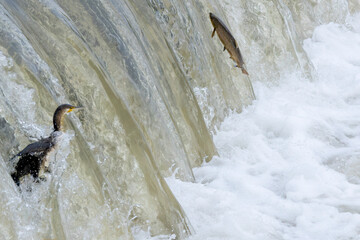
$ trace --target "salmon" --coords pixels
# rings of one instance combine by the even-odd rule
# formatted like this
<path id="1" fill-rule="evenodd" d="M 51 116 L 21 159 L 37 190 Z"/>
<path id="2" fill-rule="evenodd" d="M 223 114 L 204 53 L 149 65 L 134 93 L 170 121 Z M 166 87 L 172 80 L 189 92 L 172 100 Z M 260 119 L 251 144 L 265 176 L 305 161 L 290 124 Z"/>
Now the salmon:
<path id="1" fill-rule="evenodd" d="M 226 26 L 219 18 L 214 15 L 214 14 L 210 13 L 210 19 L 214 29 L 211 36 L 212 37 L 214 36 L 216 32 L 220 40 L 224 46 L 224 51 L 226 50 L 230 53 L 230 58 L 237 64 L 236 68 L 237 67 L 241 68 L 243 74 L 249 75 L 244 66 L 244 62 L 239 48 L 235 39 L 228 28 Z"/>

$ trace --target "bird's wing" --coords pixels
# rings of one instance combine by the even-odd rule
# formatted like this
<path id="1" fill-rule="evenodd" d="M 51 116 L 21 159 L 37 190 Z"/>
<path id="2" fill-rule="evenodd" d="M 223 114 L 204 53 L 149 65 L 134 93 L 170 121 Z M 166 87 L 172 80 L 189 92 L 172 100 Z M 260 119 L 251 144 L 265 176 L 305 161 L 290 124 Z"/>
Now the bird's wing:
<path id="1" fill-rule="evenodd" d="M 53 144 L 52 141 L 51 137 L 47 137 L 49 138 L 45 138 L 38 141 L 30 144 L 17 154 L 17 156 L 22 156 L 30 154 L 33 155 L 39 155 L 43 153 L 52 147 Z"/>

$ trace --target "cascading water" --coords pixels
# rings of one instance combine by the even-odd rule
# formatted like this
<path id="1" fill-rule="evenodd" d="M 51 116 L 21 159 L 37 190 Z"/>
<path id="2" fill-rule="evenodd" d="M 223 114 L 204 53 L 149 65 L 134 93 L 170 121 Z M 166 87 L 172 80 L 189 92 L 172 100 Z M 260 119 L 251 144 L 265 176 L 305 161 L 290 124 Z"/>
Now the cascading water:
<path id="1" fill-rule="evenodd" d="M 356 1 L 336 2 L 344 10 L 337 14 L 323 14 L 321 5 L 310 1 L 256 1 L 224 1 L 116 0 L 0 0 L 0 169 L 1 173 L 0 190 L 0 239 L 141 239 L 146 236 L 183 239 L 194 232 L 190 222 L 163 177 L 173 176 L 184 181 L 194 182 L 193 169 L 218 154 L 212 138 L 213 132 L 230 112 L 239 112 L 254 100 L 250 80 L 275 82 L 280 75 L 298 71 L 309 80 L 315 75 L 300 43 L 318 24 L 331 20 L 343 21 L 348 11 L 356 12 L 360 8 Z M 40 184 L 32 183 L 32 179 L 25 179 L 20 193 L 10 177 L 11 165 L 8 160 L 31 141 L 50 135 L 53 110 L 62 103 L 84 106 L 84 110 L 69 115 L 59 149 L 51 155 L 53 172 L 47 176 L 47 181 Z M 238 42 L 250 75 L 250 79 L 240 71 L 222 50 L 223 46 L 217 38 L 211 38 L 212 27 L 209 18 L 209 12 L 215 13 L 229 26 Z M 307 8 L 315 9 L 310 14 L 305 13 Z"/>

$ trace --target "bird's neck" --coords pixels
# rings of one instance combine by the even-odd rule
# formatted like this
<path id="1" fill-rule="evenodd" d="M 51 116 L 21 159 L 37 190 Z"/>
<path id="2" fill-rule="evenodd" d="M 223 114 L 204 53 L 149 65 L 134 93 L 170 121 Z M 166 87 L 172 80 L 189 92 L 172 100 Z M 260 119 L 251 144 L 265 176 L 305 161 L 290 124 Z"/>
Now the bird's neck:
<path id="1" fill-rule="evenodd" d="M 61 131 L 62 129 L 63 115 L 64 117 L 65 111 L 63 110 L 59 110 L 57 109 L 54 114 L 53 119 L 54 131 Z"/>

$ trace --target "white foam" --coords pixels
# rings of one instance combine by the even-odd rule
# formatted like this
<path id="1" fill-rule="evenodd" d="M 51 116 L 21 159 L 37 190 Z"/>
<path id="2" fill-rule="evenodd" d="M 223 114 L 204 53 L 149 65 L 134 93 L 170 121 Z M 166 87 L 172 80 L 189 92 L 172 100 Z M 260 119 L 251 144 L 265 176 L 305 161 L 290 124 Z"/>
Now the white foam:
<path id="1" fill-rule="evenodd" d="M 318 73 L 319 79 L 313 82 L 302 79 L 296 74 L 280 79 L 279 86 L 269 86 L 259 82 L 254 84 L 257 100 L 240 114 L 233 114 L 225 120 L 214 138 L 220 156 L 194 170 L 196 183 L 182 182 L 173 178 L 167 178 L 169 185 L 185 211 L 196 232 L 190 239 L 303 239 L 357 239 L 360 231 L 360 147 L 360 14 L 349 19 L 346 26 L 332 23 L 316 28 L 312 38 L 305 41 L 304 46 Z"/>
<path id="2" fill-rule="evenodd" d="M 9 70 L 13 68 L 14 64 L 12 58 L 5 56 L 0 50 L 0 112 L 4 110 L 3 115 L 5 116 L 11 111 L 17 120 L 23 127 L 28 134 L 36 136 L 39 135 L 37 127 L 32 124 L 35 120 L 35 111 L 28 111 L 35 108 L 35 103 L 33 100 L 34 90 L 27 87 L 16 82 L 17 75 Z"/>
<path id="3" fill-rule="evenodd" d="M 207 127 L 210 127 L 213 120 L 215 116 L 215 111 L 214 107 L 212 107 L 210 102 L 209 101 L 209 95 L 208 90 L 205 86 L 205 88 L 195 87 L 194 89 L 194 93 L 197 99 L 198 104 L 202 111 L 204 117 L 205 123 Z"/>

